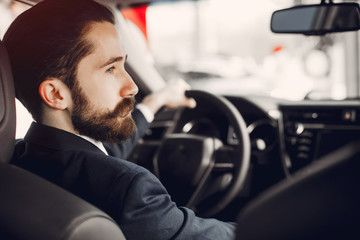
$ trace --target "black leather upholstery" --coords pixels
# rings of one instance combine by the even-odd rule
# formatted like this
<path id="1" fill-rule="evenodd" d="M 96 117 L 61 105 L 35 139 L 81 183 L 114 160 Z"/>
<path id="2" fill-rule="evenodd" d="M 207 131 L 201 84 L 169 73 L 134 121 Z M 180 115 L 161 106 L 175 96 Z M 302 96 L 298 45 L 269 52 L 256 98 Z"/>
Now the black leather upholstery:
<path id="1" fill-rule="evenodd" d="M 360 142 L 352 142 L 317 161 L 300 171 L 291 178 L 281 182 L 265 192 L 251 203 L 239 214 L 238 218 L 237 239 L 241 240 L 256 239 L 268 239 L 266 240 L 276 239 L 360 239 Z"/>
<path id="2" fill-rule="evenodd" d="M 1 155 L 0 162 L 9 162 L 11 158 L 14 149 L 15 137 L 15 123 L 16 125 L 15 116 L 15 97 L 14 88 L 12 80 L 12 74 L 10 70 L 9 60 L 8 60 L 6 52 L 1 42 L 0 43 L 0 157 Z"/>
<path id="3" fill-rule="evenodd" d="M 14 149 L 15 135 L 15 103 L 14 90 L 12 76 L 6 52 L 0 40 L 0 239 L 26 239 L 47 240 L 51 239 L 74 240 L 102 240 L 125 239 L 121 231 L 115 222 L 107 215 L 103 212 L 79 198 L 47 181 L 40 178 L 35 175 L 17 167 L 9 164 Z"/>

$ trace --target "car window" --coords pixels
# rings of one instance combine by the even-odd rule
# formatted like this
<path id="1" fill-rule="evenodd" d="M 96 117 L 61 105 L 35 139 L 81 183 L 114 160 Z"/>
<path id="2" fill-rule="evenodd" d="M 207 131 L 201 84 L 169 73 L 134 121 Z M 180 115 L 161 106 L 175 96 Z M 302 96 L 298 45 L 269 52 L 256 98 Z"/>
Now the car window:
<path id="1" fill-rule="evenodd" d="M 155 64 L 158 69 L 166 80 L 180 77 L 186 80 L 195 88 L 226 94 L 264 94 L 276 97 L 293 100 L 300 100 L 306 98 L 317 99 L 321 98 L 342 99 L 347 97 L 345 42 L 346 36 L 357 33 L 339 33 L 322 36 L 308 36 L 297 34 L 275 34 L 270 31 L 270 20 L 273 10 L 289 7 L 301 3 L 318 3 L 318 1 L 302 1 L 260 0 L 256 1 L 232 0 L 203 0 L 201 1 L 159 1 L 149 6 L 146 10 L 146 32 L 142 29 Z"/>

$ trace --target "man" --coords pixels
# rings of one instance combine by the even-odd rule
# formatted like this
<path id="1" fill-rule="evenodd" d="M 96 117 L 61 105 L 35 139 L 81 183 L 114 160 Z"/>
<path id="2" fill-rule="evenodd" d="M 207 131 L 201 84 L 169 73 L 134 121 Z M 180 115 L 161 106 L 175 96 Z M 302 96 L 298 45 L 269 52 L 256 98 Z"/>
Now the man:
<path id="1" fill-rule="evenodd" d="M 114 24 L 114 16 L 107 8 L 91 0 L 45 0 L 19 16 L 10 27 L 4 37 L 4 43 L 8 51 L 13 70 L 17 97 L 30 112 L 35 120 L 23 141 L 17 143 L 13 163 L 31 171 L 63 187 L 100 208 L 115 219 L 128 239 L 232 239 L 234 235 L 234 225 L 211 219 L 203 219 L 196 217 L 192 211 L 185 208 L 177 207 L 157 178 L 144 168 L 120 159 L 124 152 L 122 147 L 130 147 L 141 136 L 148 125 L 143 112 L 137 110 L 132 112 L 134 105 L 134 96 L 138 91 L 137 87 L 125 70 L 126 56 Z M 155 112 L 165 103 L 171 107 L 182 105 L 194 108 L 194 100 L 184 97 L 184 91 L 187 87 L 182 83 L 175 83 L 166 89 L 144 99 L 145 111 Z M 125 144 L 115 144 L 125 140 Z"/>

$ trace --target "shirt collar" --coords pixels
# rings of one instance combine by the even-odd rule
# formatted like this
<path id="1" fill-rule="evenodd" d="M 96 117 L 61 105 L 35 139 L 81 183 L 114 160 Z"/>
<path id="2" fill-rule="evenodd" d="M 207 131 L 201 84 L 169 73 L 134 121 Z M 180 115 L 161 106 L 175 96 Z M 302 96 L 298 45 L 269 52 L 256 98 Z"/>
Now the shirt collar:
<path id="1" fill-rule="evenodd" d="M 108 155 L 108 153 L 105 148 L 102 142 L 100 141 L 98 141 L 86 136 L 78 134 L 75 134 L 78 136 L 84 139 L 93 144 L 97 147 L 103 152 L 107 155 Z"/>

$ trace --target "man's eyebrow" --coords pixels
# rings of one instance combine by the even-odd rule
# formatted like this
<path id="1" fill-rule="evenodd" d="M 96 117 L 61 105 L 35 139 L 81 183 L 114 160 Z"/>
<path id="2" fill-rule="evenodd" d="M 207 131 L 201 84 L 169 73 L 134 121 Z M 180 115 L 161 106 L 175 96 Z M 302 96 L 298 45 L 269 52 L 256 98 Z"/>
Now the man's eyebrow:
<path id="1" fill-rule="evenodd" d="M 124 58 L 126 62 L 126 60 L 128 56 L 129 55 L 124 55 L 126 56 L 119 56 L 111 58 L 105 63 L 99 67 L 101 68 L 114 63 L 117 62 L 122 61 Z"/>

